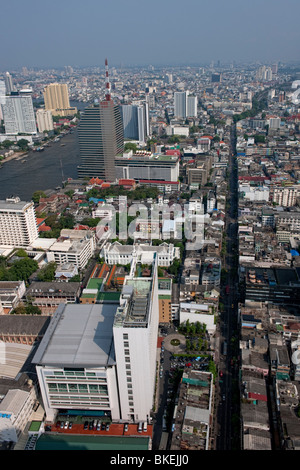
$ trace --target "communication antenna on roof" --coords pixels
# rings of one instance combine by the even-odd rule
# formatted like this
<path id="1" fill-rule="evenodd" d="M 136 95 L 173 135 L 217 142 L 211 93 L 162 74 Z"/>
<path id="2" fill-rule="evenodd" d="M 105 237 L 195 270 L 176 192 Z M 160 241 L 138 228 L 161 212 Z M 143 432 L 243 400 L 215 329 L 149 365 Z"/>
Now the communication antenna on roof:
<path id="1" fill-rule="evenodd" d="M 110 101 L 111 99 L 111 92 L 109 79 L 108 68 L 108 62 L 106 58 L 105 61 L 105 66 L 106 84 L 106 92 L 105 97 L 106 101 Z"/>

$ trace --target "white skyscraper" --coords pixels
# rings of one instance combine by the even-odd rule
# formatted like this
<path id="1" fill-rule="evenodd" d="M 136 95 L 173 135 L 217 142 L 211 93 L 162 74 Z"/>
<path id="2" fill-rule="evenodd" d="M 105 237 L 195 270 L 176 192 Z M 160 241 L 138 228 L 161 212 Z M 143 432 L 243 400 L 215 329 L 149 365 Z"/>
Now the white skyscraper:
<path id="1" fill-rule="evenodd" d="M 187 97 L 187 110 L 186 117 L 197 117 L 197 97 L 195 96 L 191 96 L 191 95 Z"/>
<path id="2" fill-rule="evenodd" d="M 5 102 L 3 106 L 3 110 L 5 131 L 6 134 L 11 134 L 15 135 L 20 134 L 36 134 L 37 132 L 36 123 L 33 105 L 32 101 L 31 90 L 21 90 L 20 92 L 16 92 L 10 95 L 5 97 Z"/>
<path id="3" fill-rule="evenodd" d="M 8 96 L 11 92 L 15 91 L 15 86 L 14 86 L 12 78 L 9 72 L 6 72 L 5 77 L 5 82 L 6 94 L 8 94 Z"/>
<path id="4" fill-rule="evenodd" d="M 0 246 L 8 246 L 25 247 L 29 245 L 38 238 L 38 230 L 33 202 L 23 202 L 17 197 L 15 198 L 10 198 L 0 201 Z"/>
<path id="5" fill-rule="evenodd" d="M 183 119 L 187 117 L 187 102 L 188 92 L 175 92 L 174 95 L 174 116 Z"/>

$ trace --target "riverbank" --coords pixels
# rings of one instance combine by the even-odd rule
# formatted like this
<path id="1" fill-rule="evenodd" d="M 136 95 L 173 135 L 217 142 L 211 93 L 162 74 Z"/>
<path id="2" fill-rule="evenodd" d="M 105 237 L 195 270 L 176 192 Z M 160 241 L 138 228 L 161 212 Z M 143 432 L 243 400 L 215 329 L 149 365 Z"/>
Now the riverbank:
<path id="1" fill-rule="evenodd" d="M 0 165 L 1 165 L 9 161 L 14 160 L 21 160 L 26 157 L 28 156 L 28 152 L 14 152 L 13 154 L 3 158 L 4 159 L 0 160 Z"/>

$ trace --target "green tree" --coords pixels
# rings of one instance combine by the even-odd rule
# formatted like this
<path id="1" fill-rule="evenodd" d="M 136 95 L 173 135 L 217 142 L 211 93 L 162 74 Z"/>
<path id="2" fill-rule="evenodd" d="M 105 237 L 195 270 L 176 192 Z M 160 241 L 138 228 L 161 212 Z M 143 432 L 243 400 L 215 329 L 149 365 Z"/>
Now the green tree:
<path id="1" fill-rule="evenodd" d="M 54 280 L 55 279 L 56 263 L 54 262 L 49 262 L 46 266 L 41 269 L 37 277 L 39 281 L 48 282 L 50 282 Z"/>
<path id="2" fill-rule="evenodd" d="M 46 195 L 42 190 L 38 190 L 33 193 L 32 198 L 31 198 L 34 203 L 39 203 L 40 198 L 45 198 L 46 196 Z"/>
<path id="3" fill-rule="evenodd" d="M 8 269 L 6 271 L 6 275 L 7 279 L 1 279 L 4 280 L 22 280 L 27 281 L 32 274 L 38 269 L 38 263 L 34 260 L 28 257 L 29 258 L 24 258 L 20 260 L 15 261 L 12 266 Z"/>
<path id="4" fill-rule="evenodd" d="M 129 150 L 133 150 L 134 154 L 137 150 L 137 145 L 135 143 L 131 142 L 126 142 L 124 146 L 124 151 Z"/>
<path id="5" fill-rule="evenodd" d="M 3 141 L 1 145 L 3 145 L 1 146 L 7 149 L 11 147 L 13 144 L 14 146 L 14 142 L 7 139 Z"/>
<path id="6" fill-rule="evenodd" d="M 28 255 L 24 249 L 20 249 L 16 251 L 15 254 L 16 256 L 24 258 L 29 256 Z"/>
<path id="7" fill-rule="evenodd" d="M 29 147 L 28 146 L 28 141 L 25 139 L 20 139 L 19 141 L 18 139 L 17 146 L 23 151 L 27 151 Z"/>

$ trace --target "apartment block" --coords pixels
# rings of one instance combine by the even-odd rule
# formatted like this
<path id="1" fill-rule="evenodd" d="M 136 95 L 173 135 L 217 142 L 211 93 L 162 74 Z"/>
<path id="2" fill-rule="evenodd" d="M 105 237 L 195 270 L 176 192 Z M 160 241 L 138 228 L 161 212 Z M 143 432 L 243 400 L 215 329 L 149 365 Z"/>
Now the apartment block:
<path id="1" fill-rule="evenodd" d="M 17 197 L 0 201 L 0 245 L 7 246 L 26 247 L 38 238 L 38 231 L 35 213 L 34 204 L 33 202 L 23 202 Z"/>

